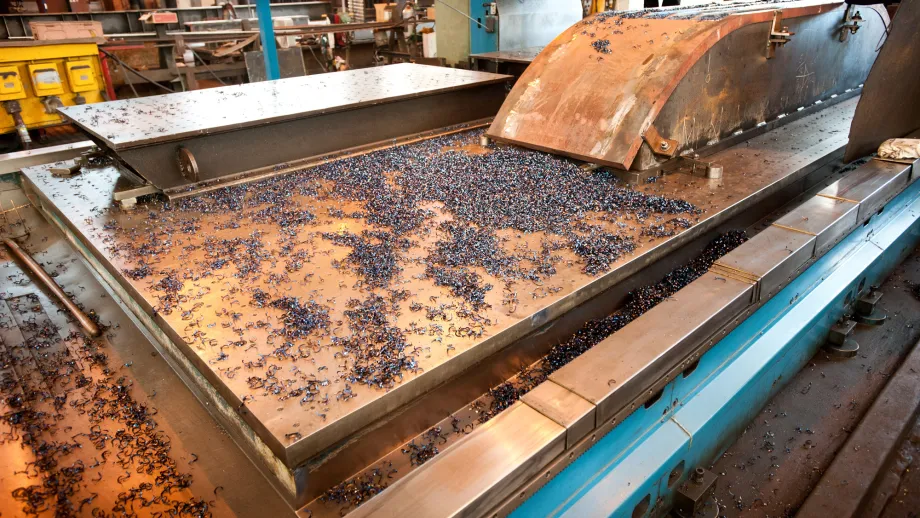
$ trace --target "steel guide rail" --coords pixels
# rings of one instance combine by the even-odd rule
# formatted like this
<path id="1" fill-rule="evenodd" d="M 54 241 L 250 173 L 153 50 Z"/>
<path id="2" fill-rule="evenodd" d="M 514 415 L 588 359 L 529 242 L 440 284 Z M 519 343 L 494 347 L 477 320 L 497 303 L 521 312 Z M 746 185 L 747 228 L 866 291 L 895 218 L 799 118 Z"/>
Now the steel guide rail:
<path id="1" fill-rule="evenodd" d="M 856 229 L 883 211 L 887 203 L 920 177 L 920 160 L 911 165 L 873 159 L 825 188 L 718 261 L 709 272 L 551 375 L 548 380 L 523 397 L 518 403 L 353 512 L 354 516 L 402 516 L 411 513 L 426 516 L 506 515 L 613 428 L 626 423 L 639 406 L 661 408 L 666 415 L 679 400 L 661 392 L 668 384 L 691 375 L 702 355 L 798 275 Z M 636 382 L 635 373 L 652 370 L 662 376 L 651 387 Z M 579 507 L 570 511 L 574 517 L 589 509 Z"/>

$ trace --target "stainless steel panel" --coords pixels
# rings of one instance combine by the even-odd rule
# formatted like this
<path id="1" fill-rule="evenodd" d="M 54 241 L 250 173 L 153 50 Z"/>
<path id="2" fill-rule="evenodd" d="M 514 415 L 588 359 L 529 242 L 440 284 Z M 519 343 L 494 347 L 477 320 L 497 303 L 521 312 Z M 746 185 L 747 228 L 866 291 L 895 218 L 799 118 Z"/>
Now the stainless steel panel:
<path id="1" fill-rule="evenodd" d="M 551 381 L 542 383 L 521 397 L 521 401 L 538 411 L 566 429 L 566 448 L 571 448 L 595 427 L 595 406 L 580 396 Z"/>
<path id="2" fill-rule="evenodd" d="M 850 200 L 859 203 L 857 222 L 864 222 L 902 190 L 907 183 L 911 168 L 909 165 L 877 160 L 871 160 L 852 171 L 848 172 L 846 176 L 819 192 L 819 196 Z"/>
<path id="3" fill-rule="evenodd" d="M 816 236 L 816 255 L 820 255 L 835 244 L 846 235 L 857 225 L 858 203 L 819 196 L 815 196 L 775 222 L 774 225 Z"/>
<path id="4" fill-rule="evenodd" d="M 505 50 L 475 54 L 471 54 L 470 58 L 479 59 L 497 62 L 509 62 L 525 64 L 531 63 L 536 56 L 543 50 L 544 46 L 543 45 L 512 50 Z"/>
<path id="5" fill-rule="evenodd" d="M 388 66 L 218 88 L 62 108 L 60 112 L 82 129 L 115 150 L 119 150 L 213 133 L 252 127 L 437 93 L 460 88 L 507 81 L 510 77 L 496 74 L 414 64 L 396 64 Z"/>
<path id="6" fill-rule="evenodd" d="M 481 516 L 565 450 L 565 429 L 527 405 L 517 402 L 497 417 L 383 492 L 351 513 L 355 517 L 444 517 Z"/>
<path id="7" fill-rule="evenodd" d="M 682 360 L 687 353 L 718 331 L 751 304 L 754 288 L 750 283 L 718 276 L 709 272 L 677 293 L 550 376 L 551 380 L 583 397 L 597 406 L 596 422 L 598 426 L 635 400 L 647 387 L 649 379 L 657 379 Z"/>
<path id="8" fill-rule="evenodd" d="M 497 6 L 499 17 L 498 50 L 512 50 L 545 45 L 582 18 L 583 13 L 580 0 L 497 0 Z"/>
<path id="9" fill-rule="evenodd" d="M 93 145 L 92 141 L 85 140 L 77 142 L 54 146 L 14 152 L 0 155 L 0 174 L 6 174 L 21 171 L 23 168 L 76 158 L 84 151 L 90 149 Z"/>
<path id="10" fill-rule="evenodd" d="M 758 300 L 769 296 L 798 270 L 814 256 L 816 240 L 814 236 L 774 226 L 770 226 L 716 262 L 714 267 L 722 267 L 730 271 L 734 270 L 748 273 L 759 282 Z"/>
<path id="11" fill-rule="evenodd" d="M 212 186 L 227 181 L 236 181 L 251 175 L 277 171 L 279 166 L 309 159 L 321 161 L 329 155 L 373 145 L 386 146 L 407 135 L 429 132 L 494 116 L 505 95 L 505 86 L 500 83 L 485 83 L 453 90 L 377 103 L 343 111 L 336 111 L 233 131 L 206 134 L 184 139 L 180 142 L 167 142 L 117 151 L 119 158 L 168 195 L 187 195 L 190 183 L 197 187 Z M 180 145 L 195 156 L 199 169 L 199 183 L 193 184 L 180 173 L 176 156 Z"/>

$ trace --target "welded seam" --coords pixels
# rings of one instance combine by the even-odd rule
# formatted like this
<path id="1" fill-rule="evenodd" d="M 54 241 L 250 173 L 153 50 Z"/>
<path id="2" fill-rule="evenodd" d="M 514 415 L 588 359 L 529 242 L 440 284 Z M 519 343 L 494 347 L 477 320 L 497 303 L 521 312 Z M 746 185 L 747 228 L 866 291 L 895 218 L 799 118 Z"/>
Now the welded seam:
<path id="1" fill-rule="evenodd" d="M 688 448 L 692 448 L 693 438 L 693 434 L 686 428 L 672 415 L 669 419 L 672 421 L 688 436 L 689 440 Z"/>
<path id="2" fill-rule="evenodd" d="M 800 229 L 776 223 L 772 223 L 772 226 L 791 231 L 811 236 L 818 236 L 815 233 Z"/>

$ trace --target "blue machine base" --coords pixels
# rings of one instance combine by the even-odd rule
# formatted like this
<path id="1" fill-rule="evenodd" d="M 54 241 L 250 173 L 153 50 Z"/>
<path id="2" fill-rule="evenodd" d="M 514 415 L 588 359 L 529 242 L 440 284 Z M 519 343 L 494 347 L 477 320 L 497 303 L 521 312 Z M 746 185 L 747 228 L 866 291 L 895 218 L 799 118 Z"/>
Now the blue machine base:
<path id="1" fill-rule="evenodd" d="M 885 207 L 884 212 L 857 229 L 704 354 L 695 370 L 665 386 L 662 397 L 649 407 L 637 410 L 516 510 L 513 518 L 544 516 L 619 516 L 634 517 L 664 514 L 672 505 L 674 492 L 696 466 L 707 466 L 727 449 L 766 403 L 811 359 L 824 342 L 832 325 L 845 313 L 845 307 L 871 285 L 879 285 L 920 242 L 920 182 L 913 183 Z M 669 481 L 672 471 L 681 475 Z"/>

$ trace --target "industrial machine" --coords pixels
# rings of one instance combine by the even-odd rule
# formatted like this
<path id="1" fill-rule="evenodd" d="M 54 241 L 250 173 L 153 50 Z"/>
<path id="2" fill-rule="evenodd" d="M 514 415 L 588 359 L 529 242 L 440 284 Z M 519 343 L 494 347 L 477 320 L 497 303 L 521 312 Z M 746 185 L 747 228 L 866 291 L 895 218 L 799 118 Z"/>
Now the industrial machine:
<path id="1" fill-rule="evenodd" d="M 92 41 L 56 43 L 47 41 L 30 40 L 18 42 L 4 42 L 0 48 L 0 101 L 4 109 L 0 112 L 0 134 L 12 134 L 17 136 L 23 146 L 28 147 L 31 142 L 29 131 L 64 123 L 56 109 L 64 106 L 83 105 L 102 102 L 105 86 L 100 65 L 97 42 Z"/>
<path id="2" fill-rule="evenodd" d="M 71 244 L 256 468 L 234 466 L 236 479 L 265 475 L 292 509 L 304 516 L 646 516 L 714 514 L 710 497 L 717 475 L 702 469 L 725 449 L 766 402 L 822 346 L 844 357 L 854 352 L 850 324 L 840 318 L 873 301 L 872 289 L 920 240 L 920 162 L 869 156 L 883 139 L 908 135 L 920 126 L 915 108 L 905 108 L 887 124 L 858 114 L 873 113 L 887 81 L 896 81 L 905 98 L 916 93 L 916 81 L 898 81 L 889 59 L 917 63 L 917 45 L 907 45 L 920 1 L 905 2 L 890 31 L 886 9 L 815 0 L 726 2 L 690 8 L 600 13 L 575 24 L 547 44 L 505 97 L 509 76 L 410 64 L 59 109 L 98 146 L 76 162 L 23 168 L 22 181 L 31 199 Z M 848 142 L 856 160 L 843 163 Z"/>

